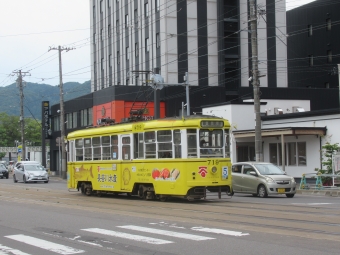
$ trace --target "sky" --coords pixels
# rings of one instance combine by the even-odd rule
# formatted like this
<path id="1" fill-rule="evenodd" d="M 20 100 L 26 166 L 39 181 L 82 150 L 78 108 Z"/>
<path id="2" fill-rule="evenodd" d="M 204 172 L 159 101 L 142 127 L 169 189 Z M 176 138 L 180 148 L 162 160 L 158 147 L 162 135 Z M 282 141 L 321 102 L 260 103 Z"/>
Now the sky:
<path id="1" fill-rule="evenodd" d="M 48 49 L 60 46 L 73 49 L 69 51 L 62 51 L 62 63 L 63 83 L 70 82 L 77 82 L 82 83 L 91 79 L 90 42 L 90 0 L 0 0 L 0 86 L 3 87 L 14 83 L 17 77 L 15 73 L 19 70 L 29 73 L 23 78 L 27 82 L 43 83 L 55 86 L 59 84 L 59 66 L 58 51 Z M 286 0 L 286 7 L 288 10 L 313 1 L 315 0 Z"/>

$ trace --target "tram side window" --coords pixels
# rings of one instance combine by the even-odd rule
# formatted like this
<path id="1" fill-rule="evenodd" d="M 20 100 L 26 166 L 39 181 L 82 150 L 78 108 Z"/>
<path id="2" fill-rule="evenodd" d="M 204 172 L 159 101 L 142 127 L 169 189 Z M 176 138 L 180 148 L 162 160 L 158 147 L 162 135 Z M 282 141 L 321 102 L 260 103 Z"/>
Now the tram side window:
<path id="1" fill-rule="evenodd" d="M 122 154 L 123 160 L 129 160 L 131 159 L 130 152 L 130 137 L 122 137 Z"/>
<path id="2" fill-rule="evenodd" d="M 171 130 L 160 130 L 162 131 L 157 131 L 158 153 L 158 158 L 172 158 L 172 134 Z"/>
<path id="3" fill-rule="evenodd" d="M 151 131 L 149 132 L 145 132 L 144 136 L 145 138 L 145 158 L 156 158 L 156 146 L 155 131 Z"/>
<path id="4" fill-rule="evenodd" d="M 180 158 L 182 157 L 181 152 L 181 147 L 182 149 L 181 142 L 181 134 L 180 130 L 175 130 L 173 131 L 174 141 L 174 146 L 175 158 Z"/>
<path id="5" fill-rule="evenodd" d="M 68 144 L 67 155 L 68 155 L 68 159 L 66 159 L 70 162 L 73 162 L 75 160 L 74 157 L 74 141 L 70 141 Z"/>
<path id="6" fill-rule="evenodd" d="M 134 136 L 134 158 L 137 159 L 139 158 L 140 159 L 144 158 L 144 133 L 136 133 L 132 136 Z"/>
<path id="7" fill-rule="evenodd" d="M 76 149 L 75 148 L 76 154 L 76 161 L 83 161 L 83 139 L 77 139 L 75 142 L 75 147 Z"/>
<path id="8" fill-rule="evenodd" d="M 103 136 L 102 138 L 101 136 L 102 146 L 102 159 L 105 160 L 110 160 L 111 158 L 110 141 L 110 136 Z"/>
<path id="9" fill-rule="evenodd" d="M 92 160 L 92 149 L 91 138 L 85 138 L 84 141 L 84 160 Z"/>
<path id="10" fill-rule="evenodd" d="M 118 136 L 116 135 L 112 136 L 111 137 L 111 153 L 112 159 L 118 159 L 119 154 L 118 153 Z"/>
<path id="11" fill-rule="evenodd" d="M 230 141 L 229 130 L 227 129 L 224 130 L 225 138 L 225 157 L 229 158 L 230 156 Z"/>
<path id="12" fill-rule="evenodd" d="M 188 152 L 188 157 L 191 158 L 197 158 L 197 138 L 196 129 L 189 129 L 187 130 L 187 134 Z"/>
<path id="13" fill-rule="evenodd" d="M 100 145 L 101 147 L 100 137 L 94 137 L 92 138 L 93 154 L 93 160 L 101 160 L 101 149 Z"/>

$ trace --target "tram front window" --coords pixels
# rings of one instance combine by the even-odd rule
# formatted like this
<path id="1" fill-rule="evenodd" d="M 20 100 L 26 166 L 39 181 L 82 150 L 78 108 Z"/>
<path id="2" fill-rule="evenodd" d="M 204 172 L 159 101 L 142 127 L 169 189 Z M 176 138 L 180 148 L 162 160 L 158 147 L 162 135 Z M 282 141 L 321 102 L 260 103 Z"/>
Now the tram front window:
<path id="1" fill-rule="evenodd" d="M 199 133 L 200 145 L 200 157 L 223 157 L 223 131 L 221 130 L 211 130 L 201 129 Z"/>

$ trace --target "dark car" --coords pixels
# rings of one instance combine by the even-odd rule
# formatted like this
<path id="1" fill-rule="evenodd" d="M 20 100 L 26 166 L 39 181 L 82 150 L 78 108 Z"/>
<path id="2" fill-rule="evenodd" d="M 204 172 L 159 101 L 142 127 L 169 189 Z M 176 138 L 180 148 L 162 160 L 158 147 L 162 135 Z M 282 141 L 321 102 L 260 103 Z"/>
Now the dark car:
<path id="1" fill-rule="evenodd" d="M 6 167 L 4 166 L 6 165 L 0 164 L 0 177 L 1 179 L 5 178 L 8 179 L 9 177 L 9 173 Z"/>

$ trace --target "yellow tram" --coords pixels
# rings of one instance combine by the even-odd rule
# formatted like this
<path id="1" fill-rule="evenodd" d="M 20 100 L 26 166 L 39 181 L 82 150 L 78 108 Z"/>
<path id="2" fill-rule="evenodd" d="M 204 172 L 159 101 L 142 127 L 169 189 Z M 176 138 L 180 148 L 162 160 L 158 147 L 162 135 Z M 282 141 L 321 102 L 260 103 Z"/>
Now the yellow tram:
<path id="1" fill-rule="evenodd" d="M 212 116 L 202 116 L 194 115 L 184 118 L 167 118 L 155 120 L 119 124 L 76 131 L 69 134 L 67 138 L 68 144 L 67 182 L 69 189 L 77 189 L 86 195 L 106 193 L 136 195 L 145 199 L 159 199 L 163 201 L 170 197 L 181 197 L 189 200 L 205 198 L 207 192 L 216 192 L 221 196 L 221 191 L 229 194 L 231 189 L 231 170 L 229 132 L 230 125 L 227 120 Z"/>

